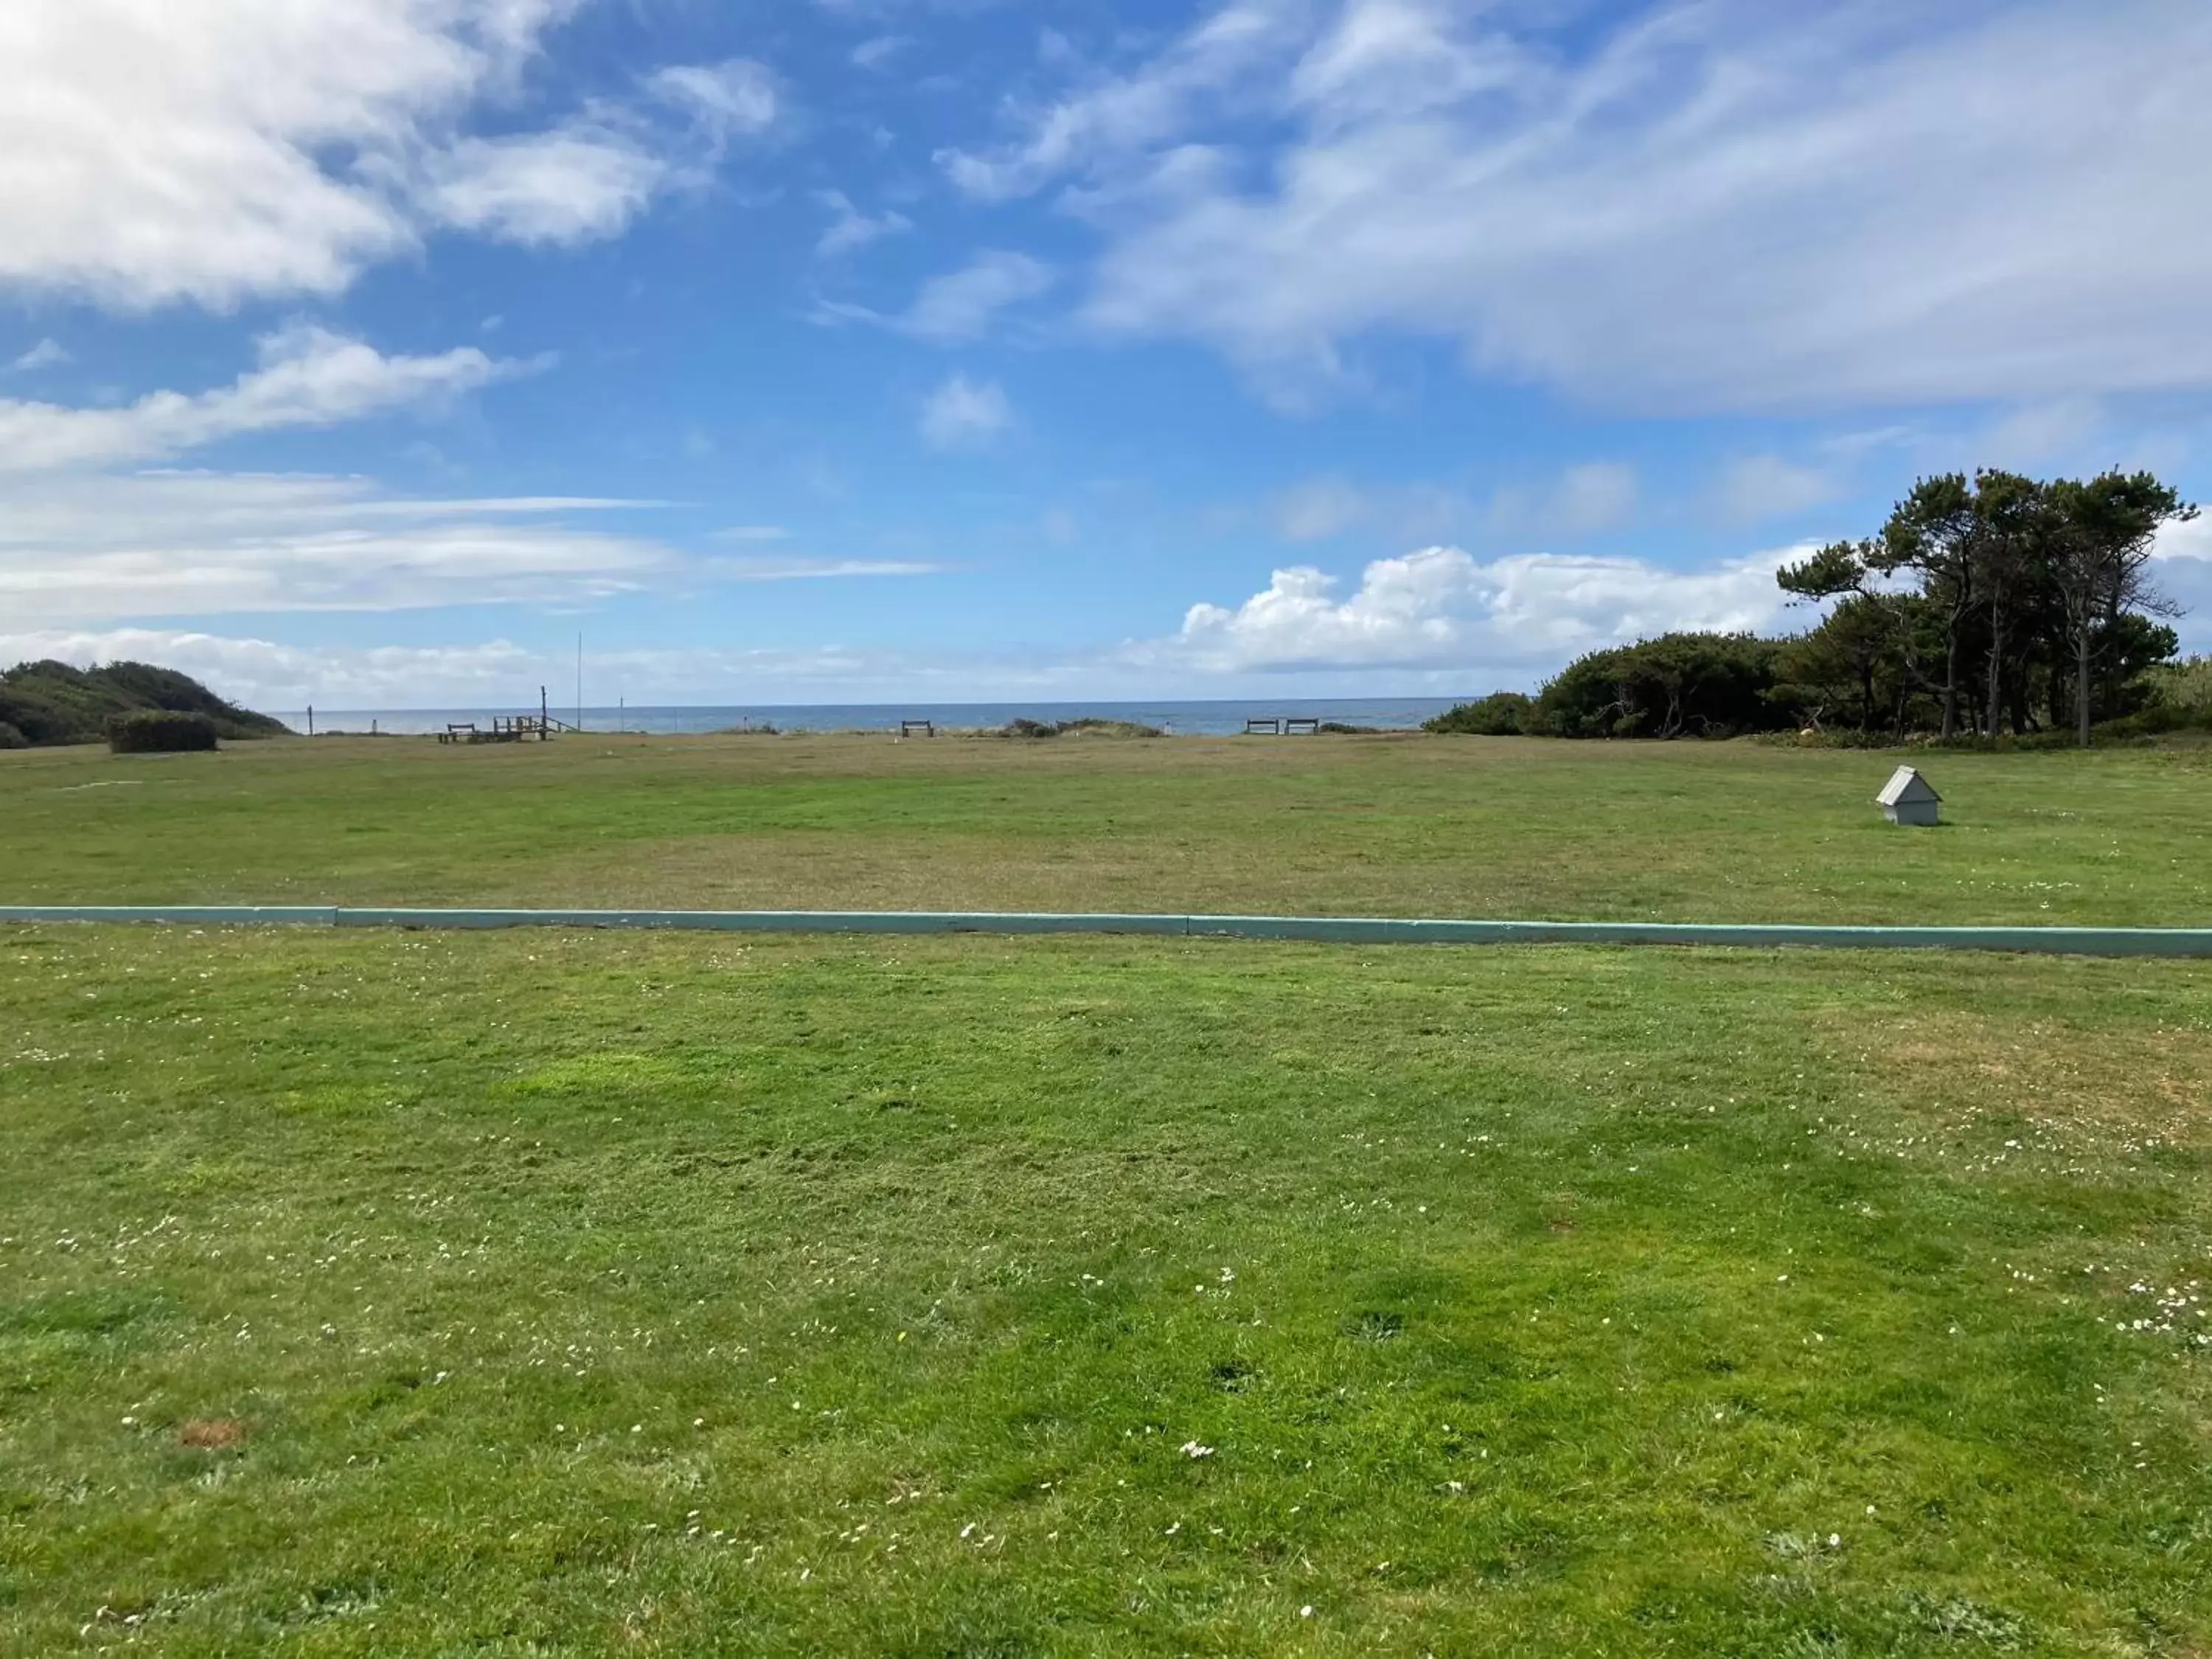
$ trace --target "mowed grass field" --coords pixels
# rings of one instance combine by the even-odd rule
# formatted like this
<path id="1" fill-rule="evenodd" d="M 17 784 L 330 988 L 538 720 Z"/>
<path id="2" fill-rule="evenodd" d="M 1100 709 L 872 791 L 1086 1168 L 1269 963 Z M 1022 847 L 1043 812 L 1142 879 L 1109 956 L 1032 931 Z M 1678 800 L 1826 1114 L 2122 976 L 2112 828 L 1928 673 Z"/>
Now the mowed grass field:
<path id="1" fill-rule="evenodd" d="M 1406 737 L 1021 742 L 855 737 L 586 738 L 512 747 L 446 748 L 427 740 L 319 739 L 236 745 L 216 756 L 113 757 L 98 750 L 0 752 L 0 902 L 179 902 L 1139 910 L 1747 921 L 2205 925 L 2212 922 L 2212 860 L 2203 856 L 2212 750 L 1920 756 L 1951 821 L 1932 833 L 1885 825 L 1870 799 L 1899 757 L 1730 744 L 1610 744 Z"/>
<path id="2" fill-rule="evenodd" d="M 1324 947 L 1106 939 L 841 940 L 553 933 L 475 935 L 13 927 L 0 939 L 0 1651 L 226 1653 L 2203 1654 L 2212 1638 L 2212 971 L 2195 963 L 1838 954 Z"/>
<path id="3" fill-rule="evenodd" d="M 1141 939 L 879 939 L 0 927 L 0 1653 L 1646 1654 L 2200 1656 L 2212 1643 L 2212 963 L 1926 954 L 1334 947 Z M 1954 827 L 1892 830 L 1866 801 L 1894 757 L 1767 750 L 1370 739 L 1040 744 L 821 738 L 571 742 L 518 750 L 327 741 L 146 763 L 79 752 L 0 756 L 1 898 L 1188 908 L 1759 920 L 2206 922 L 2205 763 L 2188 752 L 1931 758 Z"/>

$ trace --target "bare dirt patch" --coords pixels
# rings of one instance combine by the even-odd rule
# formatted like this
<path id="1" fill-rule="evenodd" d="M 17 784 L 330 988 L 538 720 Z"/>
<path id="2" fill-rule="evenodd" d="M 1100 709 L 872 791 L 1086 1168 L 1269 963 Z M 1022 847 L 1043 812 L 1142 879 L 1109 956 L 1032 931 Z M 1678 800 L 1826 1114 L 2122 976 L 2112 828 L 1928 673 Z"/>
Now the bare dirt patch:
<path id="1" fill-rule="evenodd" d="M 246 1437 L 244 1425 L 234 1419 L 207 1419 L 190 1420 L 180 1428 L 178 1437 L 180 1444 L 187 1448 L 211 1450 L 231 1450 L 242 1445 Z"/>

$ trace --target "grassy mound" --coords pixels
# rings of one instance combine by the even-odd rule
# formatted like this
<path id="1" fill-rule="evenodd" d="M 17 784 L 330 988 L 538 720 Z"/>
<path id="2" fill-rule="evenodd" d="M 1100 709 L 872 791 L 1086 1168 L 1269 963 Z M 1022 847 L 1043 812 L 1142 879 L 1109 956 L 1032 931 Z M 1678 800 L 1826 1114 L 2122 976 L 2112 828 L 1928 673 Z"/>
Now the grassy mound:
<path id="1" fill-rule="evenodd" d="M 20 665 L 0 674 L 0 748 L 97 743 L 106 739 L 111 720 L 145 710 L 205 716 L 220 738 L 240 739 L 278 736 L 289 730 L 280 721 L 228 702 L 184 673 L 145 664 L 122 661 L 83 671 L 52 659 Z"/>

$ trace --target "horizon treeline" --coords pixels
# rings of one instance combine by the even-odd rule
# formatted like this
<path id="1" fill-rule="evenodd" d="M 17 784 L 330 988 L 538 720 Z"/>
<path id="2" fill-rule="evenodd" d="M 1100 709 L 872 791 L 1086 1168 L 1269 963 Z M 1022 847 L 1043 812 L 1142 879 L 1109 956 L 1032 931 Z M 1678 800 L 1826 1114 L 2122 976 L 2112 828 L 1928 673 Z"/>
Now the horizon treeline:
<path id="1" fill-rule="evenodd" d="M 1787 637 L 1685 631 L 1584 654 L 1534 696 L 1506 690 L 1461 706 L 1428 724 L 1431 730 L 1489 734 L 1673 738 L 1802 729 L 1874 737 L 2019 738 L 2069 729 L 2086 745 L 2097 725 L 2139 714 L 2159 694 L 2149 671 L 2174 659 L 2179 638 L 2166 620 L 2180 611 L 2151 585 L 2148 568 L 2160 530 L 2196 518 L 2197 509 L 2148 471 L 2048 481 L 1989 469 L 1922 478 L 1871 538 L 1832 544 L 1777 574 L 1785 592 L 1831 608 L 1808 632 Z"/>

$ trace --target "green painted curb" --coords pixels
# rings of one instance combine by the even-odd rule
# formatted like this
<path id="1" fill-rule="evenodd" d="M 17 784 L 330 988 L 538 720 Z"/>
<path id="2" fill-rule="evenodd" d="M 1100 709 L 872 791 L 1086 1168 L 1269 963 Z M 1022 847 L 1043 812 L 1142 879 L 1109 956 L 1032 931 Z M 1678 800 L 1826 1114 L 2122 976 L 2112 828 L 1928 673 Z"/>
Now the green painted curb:
<path id="1" fill-rule="evenodd" d="M 1019 935 L 1079 933 L 1236 938 L 1357 944 L 1583 945 L 1969 950 L 2118 957 L 2212 957 L 2212 928 L 1983 927 L 1692 924 L 1688 923 L 981 912 L 722 911 L 221 906 L 0 906 L 0 923 L 145 923 L 222 927 L 282 925 L 435 929 L 495 929 L 531 927 L 817 933 Z"/>

